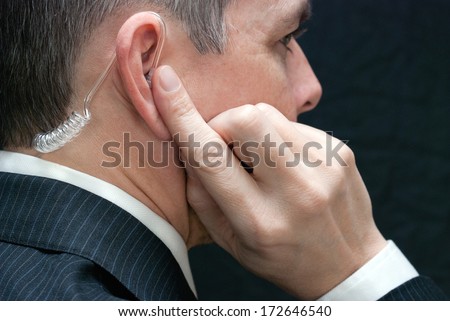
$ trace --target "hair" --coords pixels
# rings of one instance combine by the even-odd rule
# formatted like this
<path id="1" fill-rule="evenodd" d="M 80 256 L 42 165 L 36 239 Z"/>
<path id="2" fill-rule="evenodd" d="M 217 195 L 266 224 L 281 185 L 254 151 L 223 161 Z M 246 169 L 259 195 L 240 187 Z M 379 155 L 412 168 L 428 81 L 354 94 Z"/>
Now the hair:
<path id="1" fill-rule="evenodd" d="M 225 10 L 231 0 L 76 0 L 14 0 L 0 2 L 0 80 L 0 148 L 30 148 L 34 136 L 39 133 L 50 131 L 66 120 L 68 114 L 67 109 L 73 96 L 72 77 L 77 60 L 85 42 L 89 39 L 93 31 L 107 18 L 122 9 L 137 6 L 151 5 L 177 18 L 182 24 L 186 32 L 201 55 L 211 53 L 220 54 L 224 51 L 227 40 L 225 18 Z"/>

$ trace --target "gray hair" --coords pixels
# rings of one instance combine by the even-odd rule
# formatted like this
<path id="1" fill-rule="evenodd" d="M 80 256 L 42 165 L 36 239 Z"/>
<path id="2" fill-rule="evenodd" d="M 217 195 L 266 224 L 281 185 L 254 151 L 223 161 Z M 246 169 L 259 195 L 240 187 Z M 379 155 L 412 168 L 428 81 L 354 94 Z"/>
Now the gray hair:
<path id="1" fill-rule="evenodd" d="M 84 43 L 96 28 L 108 17 L 126 7 L 150 5 L 176 17 L 181 23 L 194 45 L 201 54 L 213 53 L 222 54 L 227 42 L 225 11 L 231 0 L 15 0 L 1 1 L 0 8 L 1 33 L 0 44 L 0 148 L 29 147 L 35 134 L 52 130 L 67 118 L 67 108 L 72 98 L 73 90 L 71 81 L 75 64 Z"/>

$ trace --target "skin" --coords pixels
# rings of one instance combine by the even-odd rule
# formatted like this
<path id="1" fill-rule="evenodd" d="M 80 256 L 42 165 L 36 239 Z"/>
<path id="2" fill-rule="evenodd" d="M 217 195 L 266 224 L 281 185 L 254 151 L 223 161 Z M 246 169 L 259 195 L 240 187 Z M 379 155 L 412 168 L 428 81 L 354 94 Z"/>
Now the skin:
<path id="1" fill-rule="evenodd" d="M 279 41 L 298 28 L 301 14 L 306 5 L 306 1 L 247 1 L 237 2 L 228 9 L 227 20 L 229 27 L 229 42 L 224 55 L 214 55 L 200 56 L 194 52 L 189 52 L 183 60 L 172 59 L 171 65 L 180 75 L 198 109 L 206 121 L 226 110 L 248 103 L 253 104 L 263 102 L 273 105 L 292 121 L 296 120 L 298 114 L 311 110 L 318 104 L 323 90 L 299 45 L 295 41 L 291 41 L 288 48 Z M 280 23 L 281 18 L 286 16 L 290 18 L 288 23 Z M 189 44 L 183 42 L 183 48 Z M 192 72 L 194 65 L 197 72 Z M 209 95 L 205 99 L 205 91 Z M 214 75 L 205 78 L 205 75 Z"/>
<path id="2" fill-rule="evenodd" d="M 180 135 L 185 142 L 191 133 L 196 135 L 201 148 L 181 149 L 184 160 L 195 159 L 187 163 L 188 180 L 187 191 L 188 199 L 215 242 L 228 251 L 246 268 L 302 299 L 316 299 L 331 290 L 378 253 L 387 244 L 373 221 L 370 198 L 356 166 L 353 153 L 346 145 L 338 152 L 347 166 L 335 162 L 326 166 L 327 152 L 318 149 L 311 152 L 312 159 L 324 162 L 317 168 L 303 163 L 294 168 L 283 166 L 312 141 L 326 147 L 328 136 L 322 131 L 293 122 L 298 114 L 316 107 L 321 94 L 320 86 L 299 46 L 292 40 L 286 49 L 277 40 L 277 33 L 270 28 L 274 23 L 262 14 L 254 22 L 248 19 L 234 20 L 229 24 L 242 26 L 252 36 L 231 38 L 231 43 L 236 43 L 236 56 L 224 57 L 225 74 L 231 70 L 240 82 L 228 84 L 223 90 L 228 104 L 238 103 L 244 88 L 249 90 L 246 102 L 256 103 L 222 110 L 220 101 L 207 102 L 207 106 L 219 107 L 213 113 L 194 97 L 195 92 L 181 75 L 189 94 L 170 67 L 159 68 L 154 77 L 154 96 L 157 108 L 172 135 Z M 232 167 L 226 165 L 225 159 L 219 167 L 201 166 L 205 157 L 201 147 L 214 141 L 226 151 L 230 142 L 262 142 L 268 133 L 274 146 L 280 146 L 284 143 L 293 143 L 289 150 L 282 153 L 272 151 L 271 156 L 278 161 L 275 168 L 262 164 L 255 166 L 253 174 L 249 174 L 238 164 L 247 158 L 235 150 Z M 283 8 L 305 3 L 296 1 L 282 1 Z M 332 146 L 340 146 L 341 142 L 331 137 Z M 260 149 L 256 152 L 263 158 L 265 151 Z M 255 104 L 261 100 L 270 104 Z M 238 8 L 240 13 L 246 12 L 244 8 Z M 232 68 L 234 62 L 238 69 Z"/>
<path id="3" fill-rule="evenodd" d="M 41 155 L 29 150 L 23 152 L 82 171 L 116 185 L 137 198 L 173 225 L 191 247 L 202 242 L 206 236 L 194 217 L 189 215 L 189 207 L 185 198 L 185 172 L 174 166 L 162 169 L 132 167 L 108 169 L 101 167 L 102 162 L 110 160 L 103 153 L 103 144 L 112 141 L 123 142 L 123 133 L 130 133 L 133 141 L 147 142 L 152 140 L 157 147 L 161 141 L 169 140 L 170 136 L 153 103 L 152 94 L 144 77 L 150 70 L 152 54 L 160 35 L 157 22 L 153 16 L 142 12 L 152 8 L 136 8 L 108 20 L 100 26 L 91 40 L 87 43 L 77 64 L 74 79 L 75 96 L 69 108 L 79 110 L 85 95 L 102 72 L 114 51 L 117 55 L 117 64 L 92 103 L 93 120 L 77 139 L 60 150 L 51 154 Z M 200 55 L 178 22 L 165 16 L 168 32 L 160 63 L 171 65 L 180 75 L 198 109 L 207 121 L 224 111 L 243 104 L 264 102 L 274 105 L 291 120 L 295 120 L 298 114 L 310 110 L 316 106 L 321 96 L 321 87 L 302 51 L 295 41 L 291 41 L 288 48 L 280 42 L 282 38 L 294 31 L 298 26 L 301 11 L 306 1 L 280 1 L 276 4 L 272 1 L 247 1 L 236 3 L 228 9 L 227 22 L 230 26 L 229 45 L 223 55 Z M 289 22 L 284 24 L 282 29 L 275 27 L 279 20 L 289 15 Z M 138 154 L 131 152 L 132 164 L 138 164 Z M 173 150 L 169 156 L 177 160 L 177 151 Z M 216 75 L 213 81 L 203 75 Z M 163 153 L 157 149 L 152 154 L 157 155 Z"/>
<path id="4" fill-rule="evenodd" d="M 200 148 L 181 149 L 185 159 L 192 158 L 201 166 L 187 166 L 188 177 L 187 198 L 215 242 L 225 249 L 249 270 L 270 281 L 301 299 L 314 300 L 328 292 L 358 269 L 385 247 L 386 243 L 373 221 L 370 198 L 355 164 L 354 155 L 348 147 L 340 149 L 339 154 L 348 166 L 343 166 L 336 162 L 326 166 L 326 152 L 319 149 L 311 152 L 315 161 L 323 161 L 321 166 L 312 167 L 302 162 L 297 167 L 282 166 L 294 158 L 294 153 L 300 152 L 307 143 L 315 142 L 325 146 L 328 136 L 322 131 L 290 121 L 272 106 L 266 104 L 248 105 L 228 110 L 206 123 L 195 107 L 181 82 L 175 86 L 177 77 L 169 66 L 165 66 L 156 71 L 154 92 L 156 104 L 170 132 L 179 134 L 183 140 L 195 132 L 199 138 Z M 263 162 L 254 167 L 254 172 L 249 174 L 240 165 L 241 155 L 232 156 L 232 166 L 227 166 L 228 155 L 224 155 L 220 166 L 206 166 L 202 162 L 205 158 L 202 147 L 211 142 L 219 144 L 225 152 L 230 142 L 262 142 L 268 133 L 275 147 L 291 141 L 290 148 L 282 153 L 273 148 L 270 156 L 277 161 L 277 167 L 270 166 Z M 264 157 L 265 151 L 261 146 L 257 152 L 260 157 Z M 340 142 L 332 137 L 332 147 L 339 146 Z"/>
<path id="5" fill-rule="evenodd" d="M 343 149 L 342 156 L 349 166 L 331 166 L 287 168 L 279 165 L 275 168 L 258 167 L 251 176 L 239 166 L 239 158 L 233 157 L 233 167 L 206 168 L 177 167 L 178 148 L 171 149 L 169 157 L 175 162 L 166 168 L 138 167 L 138 154 L 131 152 L 131 168 L 116 167 L 112 169 L 100 166 L 109 159 L 103 153 L 104 143 L 112 141 L 123 142 L 123 133 L 130 133 L 133 141 L 158 143 L 169 140 L 177 133 L 184 140 L 191 134 L 203 145 L 214 140 L 226 150 L 229 142 L 260 141 L 270 132 L 274 143 L 295 142 L 286 155 L 274 154 L 275 159 L 289 158 L 310 141 L 326 144 L 324 133 L 309 127 L 293 123 L 299 114 L 313 109 L 320 101 L 321 87 L 299 45 L 294 41 L 283 43 L 287 36 L 298 28 L 300 17 L 306 7 L 307 1 L 282 0 L 274 1 L 247 0 L 235 2 L 226 13 L 229 30 L 229 43 L 223 55 L 199 54 L 177 21 L 165 16 L 168 32 L 160 64 L 172 66 L 158 69 L 153 77 L 153 92 L 144 77 L 150 71 L 154 50 L 161 34 L 157 19 L 146 11 L 152 8 L 135 8 L 108 19 L 94 33 L 76 64 L 74 79 L 75 96 L 69 108 L 79 110 L 85 95 L 106 66 L 113 52 L 117 53 L 117 63 L 92 103 L 93 120 L 76 140 L 54 153 L 43 155 L 27 150 L 23 152 L 82 171 L 116 185 L 142 202 L 172 225 L 184 239 L 188 247 L 205 242 L 211 237 L 250 270 L 303 299 L 314 299 L 330 290 L 379 252 L 386 243 L 373 222 L 370 200 L 349 149 Z M 203 155 L 190 148 L 180 151 L 185 160 L 192 156 L 200 160 Z M 327 159 L 324 150 L 312 153 L 316 159 Z M 157 148 L 149 152 L 156 156 L 161 155 L 163 150 Z"/>

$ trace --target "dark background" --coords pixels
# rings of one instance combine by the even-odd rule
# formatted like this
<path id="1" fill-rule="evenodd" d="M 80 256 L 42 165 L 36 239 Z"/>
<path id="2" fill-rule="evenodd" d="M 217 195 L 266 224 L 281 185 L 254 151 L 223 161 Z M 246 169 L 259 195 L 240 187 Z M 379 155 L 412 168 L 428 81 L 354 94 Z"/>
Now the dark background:
<path id="1" fill-rule="evenodd" d="M 357 157 L 358 166 L 372 197 L 375 221 L 386 238 L 394 240 L 421 274 L 430 276 L 450 295 L 450 53 L 450 0 L 317 0 L 313 2 L 314 16 L 300 42 L 324 88 L 323 99 L 318 109 L 302 117 L 299 121 L 333 133 L 342 140 L 348 140 Z M 227 254 L 212 245 L 192 250 L 190 256 L 200 300 L 290 300 L 290 296 L 245 271 Z"/>

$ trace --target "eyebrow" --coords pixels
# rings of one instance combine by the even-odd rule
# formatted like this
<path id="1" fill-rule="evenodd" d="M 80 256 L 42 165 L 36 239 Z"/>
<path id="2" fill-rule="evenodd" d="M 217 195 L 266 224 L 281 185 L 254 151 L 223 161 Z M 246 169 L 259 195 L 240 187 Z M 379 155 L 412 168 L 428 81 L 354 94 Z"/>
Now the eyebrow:
<path id="1" fill-rule="evenodd" d="M 285 1 L 283 16 L 279 21 L 279 27 L 287 28 L 292 27 L 295 25 L 301 24 L 310 19 L 312 12 L 312 8 L 310 0 L 301 1 L 300 6 L 297 0 L 295 6 L 287 6 Z"/>

